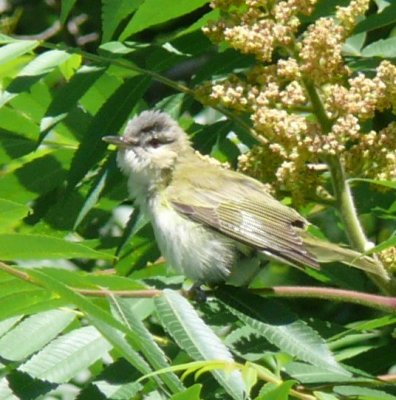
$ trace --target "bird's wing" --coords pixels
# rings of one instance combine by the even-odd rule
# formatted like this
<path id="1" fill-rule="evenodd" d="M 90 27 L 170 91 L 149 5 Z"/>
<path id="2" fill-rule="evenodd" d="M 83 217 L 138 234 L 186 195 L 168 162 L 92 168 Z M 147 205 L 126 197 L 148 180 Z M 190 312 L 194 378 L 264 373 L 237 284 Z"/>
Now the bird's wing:
<path id="1" fill-rule="evenodd" d="M 174 187 L 170 187 L 168 193 L 168 199 L 173 207 L 181 214 L 195 221 L 206 225 L 227 236 L 286 263 L 296 266 L 310 266 L 318 269 L 318 264 L 314 257 L 307 251 L 299 234 L 299 230 L 305 227 L 306 221 L 294 210 L 281 204 L 266 192 L 260 183 L 237 173 L 227 171 L 222 186 L 215 189 L 209 185 L 207 179 L 211 179 L 209 173 L 205 179 L 205 173 L 199 178 L 183 177 L 184 185 L 188 190 L 177 191 Z"/>

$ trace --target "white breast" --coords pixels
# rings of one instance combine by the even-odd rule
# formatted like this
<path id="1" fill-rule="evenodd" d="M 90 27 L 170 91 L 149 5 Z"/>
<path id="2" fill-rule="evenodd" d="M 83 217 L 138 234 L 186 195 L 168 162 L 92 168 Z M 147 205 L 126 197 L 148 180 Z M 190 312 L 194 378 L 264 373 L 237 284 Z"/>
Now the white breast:
<path id="1" fill-rule="evenodd" d="M 224 281 L 229 274 L 232 267 L 235 261 L 235 252 L 233 242 L 221 235 L 179 214 L 169 206 L 165 206 L 164 201 L 157 197 L 150 200 L 147 209 L 150 218 L 153 226 L 157 242 L 163 255 L 171 266 L 184 275 L 195 281 L 201 282 L 214 283 Z"/>

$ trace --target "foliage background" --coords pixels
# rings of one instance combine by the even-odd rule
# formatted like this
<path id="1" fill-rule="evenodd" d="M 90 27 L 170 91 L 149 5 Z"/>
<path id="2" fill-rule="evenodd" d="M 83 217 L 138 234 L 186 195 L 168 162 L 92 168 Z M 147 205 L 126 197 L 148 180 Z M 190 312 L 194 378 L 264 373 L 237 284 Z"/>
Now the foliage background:
<path id="1" fill-rule="evenodd" d="M 243 143 L 248 149 L 256 143 L 246 129 L 250 118 L 227 113 L 229 120 L 220 119 L 221 113 L 196 101 L 190 88 L 202 83 L 251 66 L 254 59 L 226 47 L 216 48 L 200 31 L 205 22 L 218 17 L 205 0 L 105 0 L 95 2 L 73 1 L 8 1 L 1 2 L 0 97 L 0 254 L 1 263 L 0 282 L 0 399 L 132 399 L 188 399 L 243 398 L 243 393 L 253 387 L 250 397 L 260 399 L 395 399 L 395 298 L 363 296 L 381 292 L 365 274 L 336 264 L 309 275 L 281 265 L 269 264 L 254 283 L 255 289 L 273 287 L 272 296 L 283 296 L 275 289 L 284 286 L 328 287 L 360 291 L 362 306 L 334 291 L 323 299 L 271 299 L 234 288 L 219 288 L 206 303 L 188 301 L 175 290 L 188 286 L 184 279 L 168 270 L 157 249 L 150 226 L 140 218 L 127 197 L 125 180 L 116 167 L 114 152 L 108 152 L 100 136 L 120 132 L 130 116 L 150 107 L 168 111 L 190 133 L 195 148 L 235 167 Z M 359 27 L 365 39 L 345 60 L 356 70 L 370 74 L 383 58 L 396 59 L 395 27 L 396 9 L 392 1 L 376 0 Z M 366 182 L 356 182 L 353 187 L 354 198 L 365 230 L 376 244 L 386 241 L 385 248 L 395 245 L 396 207 L 393 182 L 387 182 L 388 190 Z M 334 208 L 309 202 L 298 208 L 334 242 L 346 241 L 345 232 Z M 319 2 L 311 20 L 334 14 L 336 6 L 349 1 Z M 181 371 L 201 372 L 182 381 L 174 366 L 181 365 Z M 146 377 L 151 372 L 165 369 L 166 373 Z M 371 45 L 371 56 L 364 56 L 364 48 Z M 239 140 L 226 136 L 233 131 Z M 286 192 L 283 201 L 291 202 Z"/>

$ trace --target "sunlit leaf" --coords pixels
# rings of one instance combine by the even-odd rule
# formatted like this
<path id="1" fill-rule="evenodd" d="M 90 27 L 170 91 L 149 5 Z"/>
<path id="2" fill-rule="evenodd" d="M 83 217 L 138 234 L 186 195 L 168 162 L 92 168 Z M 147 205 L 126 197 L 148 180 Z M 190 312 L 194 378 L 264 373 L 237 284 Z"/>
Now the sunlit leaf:
<path id="1" fill-rule="evenodd" d="M 66 334 L 61 336 L 50 343 L 28 361 L 20 366 L 19 370 L 27 373 L 32 377 L 56 383 L 62 383 L 67 382 L 78 373 L 83 371 L 99 359 L 107 354 L 112 347 L 101 335 L 94 327 L 89 326 L 73 330 Z"/>
<path id="2" fill-rule="evenodd" d="M 181 348 L 185 350 L 193 360 L 224 360 L 232 363 L 233 359 L 231 354 L 227 348 L 208 326 L 204 322 L 186 299 L 172 290 L 167 289 L 163 291 L 163 295 L 155 299 L 158 315 L 162 324 Z M 242 399 L 244 396 L 244 386 L 241 375 L 238 371 L 226 372 L 214 370 L 213 374 L 226 391 L 235 399 Z"/>
<path id="3" fill-rule="evenodd" d="M 0 249 L 0 259 L 6 260 L 37 259 L 81 258 L 98 259 L 112 259 L 110 255 L 92 249 L 80 243 L 72 242 L 54 237 L 42 235 L 24 234 L 0 234 L 0 241 L 2 245 Z"/>
<path id="4" fill-rule="evenodd" d="M 120 36 L 120 40 L 124 40 L 133 34 L 147 28 L 178 17 L 191 12 L 207 3 L 209 0 L 180 0 L 175 3 L 173 0 L 146 0 L 138 9 Z M 160 6 L 161 12 L 158 11 Z"/>

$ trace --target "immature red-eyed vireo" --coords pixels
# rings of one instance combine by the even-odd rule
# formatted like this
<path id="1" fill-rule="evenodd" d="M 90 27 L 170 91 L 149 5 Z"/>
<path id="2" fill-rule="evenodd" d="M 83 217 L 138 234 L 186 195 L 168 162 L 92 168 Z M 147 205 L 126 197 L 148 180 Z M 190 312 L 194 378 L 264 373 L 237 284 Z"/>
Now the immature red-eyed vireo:
<path id="1" fill-rule="evenodd" d="M 123 136 L 105 136 L 103 140 L 118 147 L 117 163 L 128 178 L 128 190 L 151 222 L 161 252 L 170 265 L 185 276 L 199 283 L 213 284 L 231 280 L 237 275 L 240 283 L 246 283 L 252 273 L 251 269 L 245 273 L 243 259 L 258 254 L 301 268 L 307 267 L 318 268 L 320 262 L 339 261 L 376 274 L 384 275 L 383 269 L 375 260 L 354 251 L 317 239 L 305 232 L 308 222 L 293 209 L 282 204 L 270 195 L 262 183 L 235 171 L 224 169 L 205 160 L 194 151 L 186 134 L 169 115 L 156 111 L 144 111 L 128 123 Z"/>

